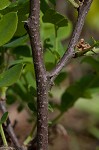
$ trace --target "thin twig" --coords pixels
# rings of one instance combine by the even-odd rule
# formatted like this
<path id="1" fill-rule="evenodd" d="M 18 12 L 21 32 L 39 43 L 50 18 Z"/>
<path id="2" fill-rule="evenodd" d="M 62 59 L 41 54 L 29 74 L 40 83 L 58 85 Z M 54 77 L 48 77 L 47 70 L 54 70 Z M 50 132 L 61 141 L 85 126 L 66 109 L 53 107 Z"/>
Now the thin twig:
<path id="1" fill-rule="evenodd" d="M 7 128 L 6 129 L 14 145 L 17 150 L 24 150 L 23 147 L 21 147 L 15 134 L 10 122 L 10 120 L 8 117 L 7 122 Z M 2 112 L 3 113 L 7 112 L 5 105 L 5 101 L 4 100 L 0 100 L 0 109 Z"/>
<path id="2" fill-rule="evenodd" d="M 43 59 L 43 53 L 40 40 L 39 20 L 40 14 L 40 0 L 30 0 L 30 12 L 29 17 L 27 21 L 27 23 L 25 23 L 25 27 L 29 35 L 32 49 L 32 54 L 34 66 L 35 73 L 36 77 L 37 91 L 37 149 L 40 150 L 47 150 L 48 148 L 48 94 L 47 81 L 46 72 Z"/>
<path id="3" fill-rule="evenodd" d="M 65 65 L 75 56 L 75 53 L 74 48 L 76 44 L 77 43 L 81 33 L 84 23 L 86 16 L 90 8 L 91 4 L 93 0 L 85 0 L 83 4 L 78 9 L 78 16 L 76 24 L 71 38 L 67 49 L 63 56 L 59 61 L 56 66 L 52 71 L 48 73 L 48 76 L 51 80 L 52 83 L 54 80 L 60 72 Z"/>

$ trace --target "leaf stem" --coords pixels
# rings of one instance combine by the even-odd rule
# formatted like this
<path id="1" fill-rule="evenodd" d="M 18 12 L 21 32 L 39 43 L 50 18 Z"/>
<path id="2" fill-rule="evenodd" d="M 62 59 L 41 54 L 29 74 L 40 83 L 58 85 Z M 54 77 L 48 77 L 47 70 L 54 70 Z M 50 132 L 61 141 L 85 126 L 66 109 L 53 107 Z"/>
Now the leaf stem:
<path id="1" fill-rule="evenodd" d="M 76 0 L 67 0 L 76 8 L 80 7 L 79 6 L 79 4 L 74 1 Z"/>
<path id="2" fill-rule="evenodd" d="M 57 31 L 58 29 L 56 25 L 54 26 L 55 30 L 55 51 L 58 51 L 58 46 L 57 35 Z"/>
<path id="3" fill-rule="evenodd" d="M 37 123 L 36 121 L 31 131 L 29 136 L 28 136 L 24 142 L 24 145 L 28 145 L 29 142 L 33 139 L 33 135 L 37 125 Z"/>
<path id="4" fill-rule="evenodd" d="M 3 128 L 1 123 L 0 125 L 0 132 L 3 142 L 4 146 L 8 146 L 7 142 Z"/>

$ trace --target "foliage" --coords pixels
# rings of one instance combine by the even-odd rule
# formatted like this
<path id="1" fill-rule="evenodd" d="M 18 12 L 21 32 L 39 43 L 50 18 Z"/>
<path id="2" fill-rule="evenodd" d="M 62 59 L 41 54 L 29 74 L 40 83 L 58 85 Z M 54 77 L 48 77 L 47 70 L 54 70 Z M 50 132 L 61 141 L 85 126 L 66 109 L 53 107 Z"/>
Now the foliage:
<path id="1" fill-rule="evenodd" d="M 24 21 L 26 21 L 29 13 L 29 0 L 18 0 L 14 2 L 10 2 L 9 0 L 4 0 L 0 2 L 0 90 L 4 87 L 8 87 L 6 95 L 7 99 L 7 103 L 10 104 L 14 103 L 16 100 L 20 100 L 18 110 L 20 111 L 25 108 L 26 104 L 31 112 L 36 117 L 37 114 L 36 97 L 37 96 L 35 79 L 34 68 L 31 56 L 31 49 L 29 43 L 29 38 L 24 27 Z M 40 29 L 41 34 L 41 38 L 42 44 L 44 48 L 44 59 L 46 66 L 47 70 L 52 69 L 58 61 L 63 55 L 66 48 L 62 43 L 63 40 L 69 38 L 71 34 L 72 30 L 72 24 L 70 20 L 65 16 L 64 16 L 55 10 L 56 0 L 41 0 L 41 14 L 40 23 L 41 31 Z M 82 60 L 82 63 L 86 63 L 90 65 L 94 71 L 94 73 L 88 74 L 84 76 L 78 81 L 69 86 L 63 93 L 61 97 L 61 101 L 59 105 L 53 104 L 49 105 L 49 110 L 54 110 L 50 107 L 56 107 L 62 114 L 72 107 L 77 100 L 82 97 L 85 98 L 91 98 L 92 92 L 90 92 L 90 89 L 99 88 L 99 57 L 87 56 Z M 56 86 L 60 86 L 63 81 L 68 78 L 68 73 L 62 71 L 56 79 L 55 82 Z M 97 50 L 99 46 L 99 41 L 94 41 L 94 47 L 92 44 L 92 49 Z M 49 97 L 53 100 L 54 95 L 49 92 Z M 4 117 L 1 121 L 6 119 Z M 6 55 L 6 60 L 5 58 Z"/>

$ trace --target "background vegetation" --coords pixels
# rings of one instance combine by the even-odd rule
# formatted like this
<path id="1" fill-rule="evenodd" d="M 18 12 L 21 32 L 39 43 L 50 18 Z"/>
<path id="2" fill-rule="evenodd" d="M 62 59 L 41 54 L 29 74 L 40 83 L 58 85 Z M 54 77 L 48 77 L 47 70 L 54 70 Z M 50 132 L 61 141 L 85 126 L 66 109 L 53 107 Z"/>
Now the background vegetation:
<path id="1" fill-rule="evenodd" d="M 98 19 L 99 17 L 98 0 L 94 0 L 88 15 L 86 19 L 85 23 L 80 39 L 84 38 L 84 44 L 89 44 L 91 48 L 87 53 L 83 54 L 81 53 L 82 57 L 73 58 L 71 62 L 63 69 L 55 80 L 55 85 L 49 93 L 49 114 L 50 118 L 49 123 L 49 144 L 51 149 L 55 149 L 53 143 L 53 142 L 57 135 L 57 129 L 59 129 L 62 135 L 64 135 L 65 139 L 67 142 L 67 149 L 74 150 L 87 150 L 90 148 L 91 138 L 93 138 L 94 144 L 92 144 L 92 150 L 98 148 L 99 131 L 98 126 L 99 120 L 98 116 L 99 112 L 99 102 L 98 98 L 99 94 L 99 43 L 99 23 Z M 37 93 L 35 77 L 34 68 L 32 60 L 31 47 L 29 41 L 29 37 L 24 27 L 24 24 L 28 18 L 29 12 L 29 0 L 17 0 L 12 2 L 8 0 L 1 0 L 0 3 L 0 100 L 6 100 L 7 107 L 10 109 L 11 105 L 15 107 L 19 113 L 26 110 L 28 115 L 30 124 L 31 124 L 32 128 L 26 129 L 27 133 L 24 137 L 24 145 L 27 146 L 34 137 L 35 140 L 36 134 L 37 108 L 37 100 L 36 102 Z M 43 46 L 44 56 L 44 62 L 48 72 L 56 65 L 59 60 L 63 55 L 66 49 L 74 27 L 76 21 L 77 15 L 77 11 L 68 1 L 54 0 L 41 0 L 40 25 L 41 42 Z M 83 146 L 80 147 L 79 142 L 76 136 L 78 130 L 76 131 L 76 127 L 80 130 L 80 135 L 83 135 L 82 132 L 87 133 L 90 138 L 88 148 Z M 67 115 L 67 121 L 69 118 L 68 112 L 72 112 L 70 116 L 72 118 L 73 114 L 72 113 L 83 116 L 83 126 L 81 122 L 81 124 L 75 127 L 74 132 L 71 123 L 75 125 L 75 121 L 78 125 L 79 119 L 70 122 L 65 124 L 65 120 L 64 116 Z M 67 139 L 69 135 L 74 138 L 69 143 Z M 31 133 L 27 136 L 28 131 Z M 60 150 L 64 149 L 61 146 Z M 8 143 L 11 145 L 12 141 Z M 75 48 L 76 51 L 80 50 Z M 61 117 L 64 118 L 62 121 Z M 83 111 L 85 113 L 80 113 Z M 84 134 L 85 138 L 87 136 Z M 2 140 L 1 143 L 2 146 Z"/>

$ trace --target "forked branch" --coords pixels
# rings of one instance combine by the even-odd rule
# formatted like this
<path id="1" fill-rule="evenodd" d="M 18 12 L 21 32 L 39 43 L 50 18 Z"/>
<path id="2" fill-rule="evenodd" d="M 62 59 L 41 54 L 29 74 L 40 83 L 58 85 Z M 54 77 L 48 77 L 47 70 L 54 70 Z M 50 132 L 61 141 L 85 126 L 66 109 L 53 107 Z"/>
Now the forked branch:
<path id="1" fill-rule="evenodd" d="M 67 63 L 75 56 L 74 48 L 76 44 L 77 43 L 83 27 L 86 15 L 87 15 L 88 11 L 93 0 L 85 0 L 85 1 L 82 6 L 79 7 L 78 13 L 78 17 L 75 28 L 74 30 L 67 50 L 56 66 L 52 71 L 47 74 L 46 71 L 43 59 L 43 53 L 40 41 L 39 19 L 40 11 L 40 0 L 30 0 L 30 12 L 29 17 L 26 24 L 25 25 L 27 31 L 29 35 L 32 49 L 32 54 L 35 72 L 36 77 L 37 91 L 37 132 L 37 149 L 40 150 L 48 150 L 48 87 L 51 85 L 48 85 L 49 83 L 53 81 L 60 72 L 61 70 L 65 65 Z M 47 81 L 50 80 L 49 82 Z"/>

